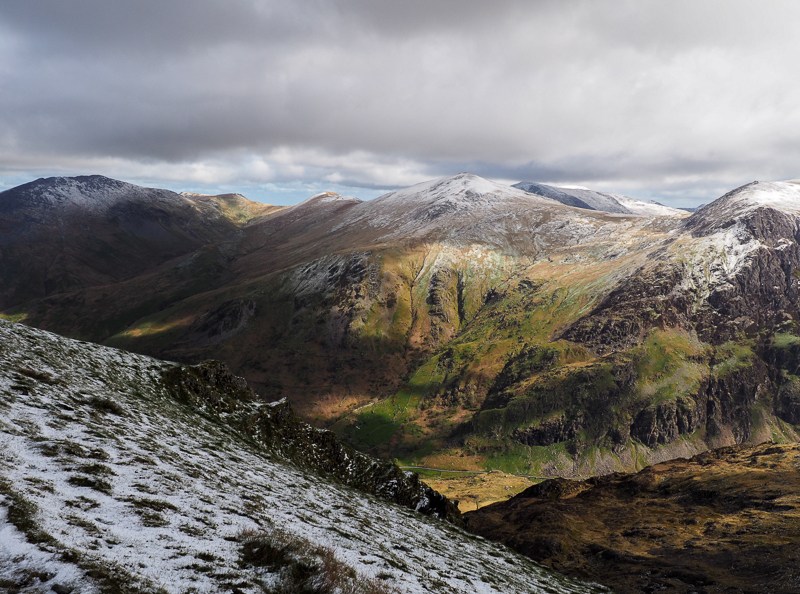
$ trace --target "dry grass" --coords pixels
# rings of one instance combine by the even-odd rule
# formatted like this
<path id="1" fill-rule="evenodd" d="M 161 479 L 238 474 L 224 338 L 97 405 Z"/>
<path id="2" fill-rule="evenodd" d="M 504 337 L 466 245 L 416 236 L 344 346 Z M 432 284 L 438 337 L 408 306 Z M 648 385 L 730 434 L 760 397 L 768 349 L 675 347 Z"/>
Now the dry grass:
<path id="1" fill-rule="evenodd" d="M 526 478 L 497 471 L 492 471 L 487 473 L 465 474 L 455 475 L 441 472 L 439 477 L 427 476 L 423 479 L 429 486 L 447 497 L 458 501 L 458 507 L 461 512 L 473 511 L 490 504 L 506 500 L 532 485 L 532 481 Z"/>
<path id="2" fill-rule="evenodd" d="M 588 576 L 621 592 L 661 591 L 682 592 L 796 592 L 800 572 L 797 568 L 800 533 L 800 444 L 778 445 L 765 444 L 753 447 L 727 448 L 700 455 L 690 460 L 676 460 L 652 466 L 635 475 L 612 475 L 586 482 L 556 480 L 542 483 L 523 497 L 464 516 L 469 527 L 482 535 L 508 543 L 535 560 L 567 574 Z"/>
<path id="3" fill-rule="evenodd" d="M 330 548 L 316 545 L 303 538 L 283 530 L 274 530 L 270 532 L 245 531 L 240 534 L 241 550 L 240 565 L 261 567 L 281 574 L 281 583 L 277 590 L 270 590 L 275 594 L 397 594 L 397 590 L 378 579 L 366 578 L 357 574 L 354 569 L 337 558 L 334 551 Z"/>

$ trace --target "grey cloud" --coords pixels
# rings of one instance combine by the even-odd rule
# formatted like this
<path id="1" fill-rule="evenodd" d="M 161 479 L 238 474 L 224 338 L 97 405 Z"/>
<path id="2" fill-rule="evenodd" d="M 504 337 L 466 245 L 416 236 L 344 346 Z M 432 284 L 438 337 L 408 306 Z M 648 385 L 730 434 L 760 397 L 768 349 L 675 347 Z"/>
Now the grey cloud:
<path id="1" fill-rule="evenodd" d="M 0 12 L 0 168 L 43 172 L 115 162 L 121 171 L 162 176 L 169 166 L 189 181 L 214 174 L 255 183 L 297 180 L 314 184 L 329 181 L 364 188 L 386 187 L 468 169 L 495 178 L 592 183 L 641 195 L 701 196 L 722 184 L 761 178 L 799 176 L 800 83 L 795 74 L 800 48 L 794 29 L 800 10 L 798 3 L 713 0 L 702 2 L 607 1 L 373 2 L 367 0 L 288 2 L 191 0 L 126 2 L 52 1 L 2 3 Z"/>

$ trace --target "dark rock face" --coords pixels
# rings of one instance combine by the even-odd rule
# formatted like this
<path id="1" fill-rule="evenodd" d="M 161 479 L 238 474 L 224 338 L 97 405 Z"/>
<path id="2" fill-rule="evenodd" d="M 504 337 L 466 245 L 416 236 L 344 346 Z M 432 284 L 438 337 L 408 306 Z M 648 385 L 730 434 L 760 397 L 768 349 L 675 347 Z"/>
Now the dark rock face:
<path id="1" fill-rule="evenodd" d="M 800 424 L 800 382 L 794 379 L 782 385 L 776 396 L 776 413 L 779 418 L 791 424 Z"/>
<path id="2" fill-rule="evenodd" d="M 800 280 L 795 273 L 800 267 L 800 225 L 795 217 L 773 209 L 758 208 L 741 220 L 743 241 L 758 240 L 763 245 L 754 251 L 745 264 L 731 280 L 712 287 L 708 295 L 702 297 L 696 289 L 681 288 L 683 281 L 693 273 L 685 264 L 672 260 L 664 249 L 653 254 L 652 261 L 624 280 L 601 301 L 590 314 L 565 330 L 563 338 L 586 344 L 600 353 L 626 348 L 639 342 L 648 331 L 654 328 L 679 327 L 696 330 L 701 339 L 716 344 L 744 335 L 753 336 L 765 329 L 774 328 L 791 320 L 800 321 Z M 722 223 L 699 212 L 686 222 L 685 231 L 699 237 L 720 229 Z"/>
<path id="3" fill-rule="evenodd" d="M 556 443 L 575 439 L 583 424 L 581 417 L 568 419 L 561 417 L 559 418 L 547 421 L 536 427 L 530 427 L 522 430 L 518 429 L 512 433 L 512 437 L 521 443 L 531 446 L 544 446 Z"/>
<path id="4" fill-rule="evenodd" d="M 690 399 L 679 399 L 671 402 L 661 403 L 647 408 L 638 413 L 630 427 L 630 435 L 650 447 L 669 443 L 682 435 L 690 434 L 700 427 L 705 420 L 705 411 L 695 402 Z"/>
<path id="5" fill-rule="evenodd" d="M 253 300 L 237 299 L 224 302 L 198 319 L 192 326 L 193 339 L 199 344 L 212 344 L 220 342 L 229 338 L 241 330 L 256 313 L 256 304 Z"/>
<path id="6" fill-rule="evenodd" d="M 731 431 L 738 444 L 750 439 L 752 432 L 752 410 L 757 398 L 776 392 L 777 388 L 768 376 L 766 365 L 760 360 L 754 360 L 751 366 L 722 377 L 713 376 L 707 379 L 695 395 L 653 405 L 639 412 L 631 424 L 630 435 L 650 447 L 667 444 L 681 436 L 690 434 L 703 427 L 707 436 L 713 438 L 727 430 Z"/>
<path id="7" fill-rule="evenodd" d="M 671 263 L 664 263 L 651 270 L 643 268 L 622 282 L 601 301 L 590 314 L 566 329 L 561 337 L 587 345 L 600 354 L 631 347 L 638 344 L 652 328 L 681 327 L 690 324 L 692 299 L 690 295 L 675 294 L 675 288 L 682 280 L 686 270 Z"/>
<path id="8" fill-rule="evenodd" d="M 227 422 L 276 454 L 332 479 L 367 493 L 392 501 L 421 513 L 459 522 L 460 512 L 455 504 L 420 481 L 418 474 L 401 470 L 395 464 L 366 455 L 342 444 L 332 432 L 318 429 L 300 421 L 285 401 L 268 404 L 260 400 L 243 378 L 234 376 L 223 363 L 210 361 L 194 366 L 175 366 L 166 372 L 163 379 L 167 392 L 176 399 L 198 410 Z"/>
<path id="9" fill-rule="evenodd" d="M 752 366 L 723 377 L 712 378 L 707 384 L 701 396 L 706 402 L 706 431 L 709 436 L 719 435 L 726 428 L 731 430 L 738 444 L 750 440 L 752 429 L 752 412 L 755 401 L 777 391 L 775 386 L 768 377 L 767 369 L 763 361 L 755 359 Z"/>

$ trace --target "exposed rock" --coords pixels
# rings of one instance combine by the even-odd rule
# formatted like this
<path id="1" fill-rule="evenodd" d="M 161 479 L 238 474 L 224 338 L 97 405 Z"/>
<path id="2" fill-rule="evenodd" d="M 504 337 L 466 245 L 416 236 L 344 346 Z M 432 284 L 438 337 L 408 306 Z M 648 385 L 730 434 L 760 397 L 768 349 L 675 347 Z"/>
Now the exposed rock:
<path id="1" fill-rule="evenodd" d="M 341 443 L 332 432 L 314 428 L 298 419 L 285 399 L 269 405 L 260 400 L 243 378 L 233 375 L 225 365 L 215 360 L 193 366 L 178 366 L 168 369 L 164 374 L 164 384 L 175 398 L 196 410 L 223 418 L 269 448 L 301 466 L 347 485 L 411 508 L 424 514 L 437 516 L 455 522 L 459 522 L 459 511 L 455 504 L 420 481 L 418 474 L 401 470 L 393 463 L 368 456 Z"/>
<path id="2" fill-rule="evenodd" d="M 256 304 L 254 300 L 236 299 L 225 302 L 202 316 L 193 324 L 192 329 L 195 335 L 192 339 L 192 343 L 212 344 L 227 340 L 243 329 L 256 312 Z"/>
<path id="3" fill-rule="evenodd" d="M 705 420 L 704 411 L 693 400 L 681 398 L 677 400 L 650 406 L 638 413 L 630 428 L 630 436 L 637 439 L 649 447 L 666 444 L 676 439 L 681 435 L 686 435 L 693 432 L 702 425 Z"/>
<path id="4" fill-rule="evenodd" d="M 526 445 L 533 446 L 543 446 L 575 439 L 583 425 L 583 418 L 572 418 L 568 420 L 562 417 L 542 422 L 539 426 L 522 429 L 516 429 L 512 434 L 513 439 Z"/>

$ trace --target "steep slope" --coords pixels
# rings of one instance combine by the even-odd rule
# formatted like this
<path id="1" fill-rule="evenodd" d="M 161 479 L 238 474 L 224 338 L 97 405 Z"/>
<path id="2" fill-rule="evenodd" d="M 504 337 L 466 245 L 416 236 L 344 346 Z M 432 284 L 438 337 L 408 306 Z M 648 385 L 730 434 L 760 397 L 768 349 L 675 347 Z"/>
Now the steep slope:
<path id="1" fill-rule="evenodd" d="M 378 593 L 383 592 L 565 592 L 597 589 L 563 579 L 498 546 L 467 534 L 452 525 L 369 496 L 319 476 L 310 460 L 324 451 L 305 447 L 305 461 L 284 449 L 294 432 L 291 427 L 275 442 L 270 437 L 282 424 L 267 404 L 239 402 L 243 386 L 213 366 L 193 370 L 141 356 L 65 339 L 20 325 L 0 322 L 0 444 L 3 452 L 0 465 L 0 585 L 28 592 L 70 591 L 91 592 L 262 592 L 293 591 Z"/>
<path id="2" fill-rule="evenodd" d="M 0 307 L 7 308 L 38 298 L 68 290 L 115 282 L 138 275 L 175 257 L 193 252 L 203 245 L 228 239 L 247 221 L 275 208 L 228 196 L 184 196 L 165 190 L 145 188 L 96 175 L 71 178 L 53 178 L 41 179 L 0 193 L 0 276 L 4 281 L 0 294 Z"/>
<path id="3" fill-rule="evenodd" d="M 547 468 L 551 462 L 563 473 L 580 476 L 625 469 L 736 443 L 757 443 L 767 439 L 796 440 L 796 346 L 800 314 L 798 310 L 796 270 L 800 267 L 798 183 L 754 183 L 729 193 L 693 214 L 648 254 L 645 261 L 621 279 L 586 313 L 555 336 L 588 349 L 578 365 L 553 352 L 554 345 L 539 345 L 520 352 L 499 376 L 471 427 L 480 435 L 503 435 L 516 455 L 517 468 Z M 543 466 L 532 466 L 531 457 L 544 446 L 552 460 Z M 564 448 L 560 462 L 551 456 L 559 447 Z"/>
<path id="4" fill-rule="evenodd" d="M 507 501 L 465 515 L 468 526 L 484 536 L 499 539 L 536 560 L 561 571 L 580 576 L 590 575 L 619 592 L 796 592 L 800 584 L 800 446 L 764 444 L 756 447 L 727 448 L 706 453 L 689 460 L 678 460 L 653 466 L 635 475 L 615 475 L 583 481 L 550 480 L 530 488 Z"/>
<path id="5" fill-rule="evenodd" d="M 619 329 L 609 327 L 602 340 L 610 344 L 618 342 L 620 333 L 629 339 L 655 325 L 669 324 L 696 327 L 704 338 L 719 342 L 741 333 L 755 335 L 761 330 L 798 320 L 797 299 L 797 282 L 792 272 L 798 265 L 798 241 L 800 184 L 794 182 L 768 183 L 755 182 L 731 192 L 697 211 L 684 221 L 681 231 L 652 255 L 650 261 L 639 269 L 631 283 L 618 286 L 581 326 L 618 325 Z"/>
<path id="6" fill-rule="evenodd" d="M 532 182 L 520 182 L 512 186 L 527 192 L 552 199 L 566 205 L 580 208 L 614 213 L 631 214 L 650 216 L 678 216 L 682 214 L 679 210 L 665 206 L 653 201 L 647 202 L 636 200 L 622 195 L 599 192 L 581 187 L 562 187 Z"/>

